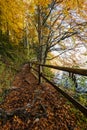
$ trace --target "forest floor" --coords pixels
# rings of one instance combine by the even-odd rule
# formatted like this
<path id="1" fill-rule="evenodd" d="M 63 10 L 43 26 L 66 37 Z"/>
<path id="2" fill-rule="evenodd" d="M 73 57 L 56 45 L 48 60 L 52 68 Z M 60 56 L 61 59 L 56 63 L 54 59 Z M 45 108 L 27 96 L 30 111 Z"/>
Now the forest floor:
<path id="1" fill-rule="evenodd" d="M 4 100 L 0 105 L 0 130 L 87 130 L 87 124 L 83 121 L 81 120 L 80 122 L 80 119 L 82 115 L 79 111 L 76 112 L 78 116 L 76 116 L 74 110 L 75 108 L 60 94 L 50 85 L 47 83 L 45 83 L 38 85 L 38 81 L 37 80 L 32 73 L 29 72 L 29 68 L 27 64 L 23 66 L 23 67 L 20 71 L 15 77 L 12 86 L 13 86 L 9 91 Z"/>

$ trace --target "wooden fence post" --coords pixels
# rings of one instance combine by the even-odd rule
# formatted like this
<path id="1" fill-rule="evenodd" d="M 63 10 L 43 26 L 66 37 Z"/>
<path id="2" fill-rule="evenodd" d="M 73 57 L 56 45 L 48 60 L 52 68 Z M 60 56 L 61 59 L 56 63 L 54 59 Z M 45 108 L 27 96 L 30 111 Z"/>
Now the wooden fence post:
<path id="1" fill-rule="evenodd" d="M 31 64 L 33 63 L 29 62 L 29 71 L 30 73 L 32 67 Z"/>
<path id="2" fill-rule="evenodd" d="M 38 75 L 39 79 L 38 84 L 42 83 L 42 76 L 41 78 L 42 70 L 42 66 L 41 65 L 37 66 L 39 67 L 39 74 L 38 72 L 39 77 Z"/>
<path id="3" fill-rule="evenodd" d="M 69 76 L 72 80 L 74 82 L 76 89 L 78 85 L 77 82 L 76 77 L 74 73 L 69 72 Z"/>

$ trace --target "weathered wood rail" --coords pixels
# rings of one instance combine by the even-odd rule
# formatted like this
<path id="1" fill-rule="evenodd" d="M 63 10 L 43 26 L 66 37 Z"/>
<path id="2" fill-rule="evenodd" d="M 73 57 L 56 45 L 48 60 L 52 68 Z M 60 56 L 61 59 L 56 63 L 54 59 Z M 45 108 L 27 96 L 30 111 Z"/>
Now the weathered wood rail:
<path id="1" fill-rule="evenodd" d="M 68 67 L 55 66 L 51 65 L 45 65 L 34 62 L 29 62 L 29 64 L 30 68 L 31 68 L 38 73 L 38 83 L 40 84 L 42 80 L 40 79 L 43 78 L 44 79 L 49 83 L 60 93 L 66 98 L 78 109 L 87 117 L 87 108 L 85 107 L 77 101 L 71 96 L 65 92 L 57 86 L 52 82 L 46 78 L 44 74 L 42 72 L 42 67 L 46 67 L 59 70 L 64 71 L 75 74 L 84 75 L 82 76 L 87 76 L 87 70 L 85 69 L 70 68 Z M 38 69 L 34 68 L 33 65 L 38 66 Z"/>

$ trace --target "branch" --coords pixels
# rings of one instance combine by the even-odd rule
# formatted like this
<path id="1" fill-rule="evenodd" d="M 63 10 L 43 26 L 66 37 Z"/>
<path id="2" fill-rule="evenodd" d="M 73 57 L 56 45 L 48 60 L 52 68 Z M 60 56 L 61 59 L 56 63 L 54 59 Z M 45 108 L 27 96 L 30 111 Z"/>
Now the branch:
<path id="1" fill-rule="evenodd" d="M 51 26 L 52 27 L 53 27 L 59 18 L 62 14 L 61 12 L 56 19 L 54 21 Z"/>
<path id="2" fill-rule="evenodd" d="M 51 8 L 48 14 L 43 21 L 42 25 L 43 27 L 49 17 L 54 7 L 55 3 L 55 2 L 54 0 L 51 4 Z"/>
<path id="3" fill-rule="evenodd" d="M 66 52 L 74 49 L 74 48 L 75 47 L 71 48 L 65 50 L 59 54 L 49 59 L 46 60 L 52 60 L 58 57 Z"/>
<path id="4" fill-rule="evenodd" d="M 54 39 L 57 40 L 56 42 L 55 41 L 51 41 L 53 44 L 49 47 L 49 50 L 51 48 L 58 44 L 59 42 L 76 34 L 78 34 L 78 32 L 65 32 L 62 37 L 58 40 L 57 39 Z M 56 38 L 60 36 L 57 36 Z M 54 43 L 55 42 L 55 43 Z"/>

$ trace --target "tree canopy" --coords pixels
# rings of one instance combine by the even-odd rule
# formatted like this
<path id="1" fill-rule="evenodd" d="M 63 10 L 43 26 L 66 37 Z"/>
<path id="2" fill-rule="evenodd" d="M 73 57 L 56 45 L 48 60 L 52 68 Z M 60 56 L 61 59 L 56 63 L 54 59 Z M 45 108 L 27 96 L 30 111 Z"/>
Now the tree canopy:
<path id="1" fill-rule="evenodd" d="M 0 0 L 0 40 L 2 41 L 6 41 L 7 43 L 11 43 L 20 46 L 20 42 L 27 50 L 27 54 L 29 58 L 30 53 L 32 53 L 32 55 L 36 57 L 35 59 L 42 63 L 45 63 L 48 58 L 49 60 L 50 52 L 55 51 L 61 51 L 63 52 L 74 49 L 77 45 L 76 43 L 76 39 L 86 47 L 86 43 L 87 41 L 86 37 L 87 17 L 86 13 L 87 9 L 86 10 L 87 1 L 85 0 L 21 0 L 4 0 L 2 1 Z M 74 39 L 74 44 L 73 45 L 67 48 L 67 46 L 63 40 L 70 38 Z M 70 44 L 70 39 L 68 44 L 72 45 Z"/>

